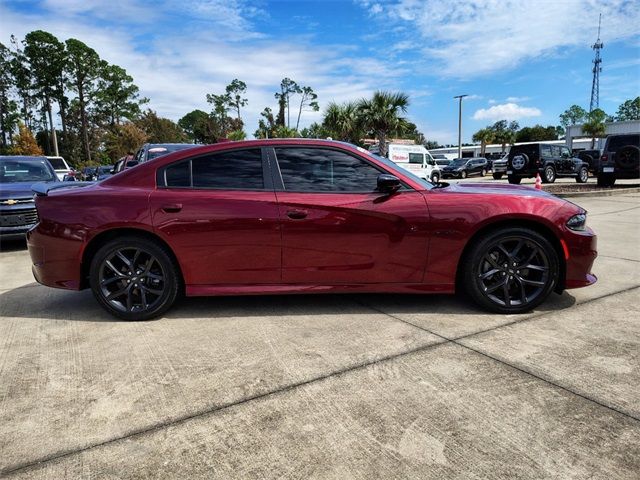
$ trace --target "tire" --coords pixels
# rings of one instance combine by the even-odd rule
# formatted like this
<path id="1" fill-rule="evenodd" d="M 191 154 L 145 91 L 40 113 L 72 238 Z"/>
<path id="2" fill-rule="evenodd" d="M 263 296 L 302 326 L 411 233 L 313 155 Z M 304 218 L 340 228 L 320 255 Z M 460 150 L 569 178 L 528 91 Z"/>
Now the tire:
<path id="1" fill-rule="evenodd" d="M 556 179 L 556 173 L 554 168 L 552 165 L 548 165 L 544 168 L 542 176 L 542 182 L 545 183 L 554 183 Z"/>
<path id="2" fill-rule="evenodd" d="M 100 305 L 112 315 L 125 320 L 147 320 L 162 315 L 174 304 L 181 290 L 181 276 L 178 268 L 171 256 L 163 246 L 153 241 L 136 236 L 125 236 L 108 242 L 99 249 L 92 258 L 90 266 L 90 285 L 94 295 Z"/>
<path id="3" fill-rule="evenodd" d="M 508 178 L 508 183 L 511 184 L 520 184 L 522 179 L 521 177 L 513 176 L 509 175 Z"/>
<path id="4" fill-rule="evenodd" d="M 603 188 L 613 187 L 615 183 L 616 179 L 615 175 L 608 173 L 607 174 L 603 173 L 599 173 L 598 177 L 597 178 L 597 186 Z"/>
<path id="5" fill-rule="evenodd" d="M 640 164 L 640 148 L 634 145 L 627 145 L 618 151 L 615 156 L 615 162 L 617 167 L 622 170 L 630 170 L 637 169 Z"/>
<path id="6" fill-rule="evenodd" d="M 582 166 L 584 167 L 581 167 L 576 178 L 576 182 L 579 183 L 587 183 L 589 176 L 589 172 L 587 166 Z"/>
<path id="7" fill-rule="evenodd" d="M 525 168 L 529 163 L 529 158 L 527 154 L 521 153 L 522 154 L 515 155 L 510 160 L 512 169 L 519 171 L 525 169 Z M 522 157 L 519 159 L 515 157 L 517 157 Z"/>
<path id="8" fill-rule="evenodd" d="M 492 175 L 494 179 L 499 180 L 502 178 L 503 174 L 501 173 L 493 173 L 493 175 Z"/>
<path id="9" fill-rule="evenodd" d="M 431 177 L 431 182 L 435 184 L 438 184 L 440 179 L 440 177 L 438 173 L 433 173 Z"/>
<path id="10" fill-rule="evenodd" d="M 460 174 L 460 178 L 462 179 L 466 179 L 468 175 L 466 170 L 463 170 Z"/>
<path id="11" fill-rule="evenodd" d="M 481 177 L 487 176 L 486 175 L 486 170 L 484 169 L 482 169 L 480 173 Z"/>
<path id="12" fill-rule="evenodd" d="M 512 314 L 530 311 L 545 301 L 557 285 L 560 269 L 558 254 L 549 240 L 536 231 L 519 227 L 508 227 L 493 231 L 476 240 L 463 260 L 463 283 L 465 290 L 478 305 L 487 310 L 498 313 Z"/>

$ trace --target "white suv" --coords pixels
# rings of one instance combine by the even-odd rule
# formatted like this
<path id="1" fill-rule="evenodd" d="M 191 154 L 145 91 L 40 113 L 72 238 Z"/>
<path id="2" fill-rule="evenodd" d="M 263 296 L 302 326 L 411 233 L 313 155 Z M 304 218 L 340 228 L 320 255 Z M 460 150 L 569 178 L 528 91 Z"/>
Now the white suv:
<path id="1" fill-rule="evenodd" d="M 57 176 L 60 181 L 63 181 L 65 176 L 70 174 L 74 171 L 69 166 L 63 157 L 57 156 L 48 156 L 47 159 L 54 169 Z"/>

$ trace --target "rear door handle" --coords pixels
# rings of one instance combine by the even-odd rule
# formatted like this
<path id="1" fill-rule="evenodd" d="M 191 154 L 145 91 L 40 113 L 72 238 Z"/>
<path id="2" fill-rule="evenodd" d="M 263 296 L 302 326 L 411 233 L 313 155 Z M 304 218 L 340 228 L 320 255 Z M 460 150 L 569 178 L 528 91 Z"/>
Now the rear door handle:
<path id="1" fill-rule="evenodd" d="M 287 212 L 287 216 L 292 219 L 303 219 L 307 217 L 308 213 L 307 211 L 299 210 L 291 210 Z"/>
<path id="2" fill-rule="evenodd" d="M 176 213 L 181 211 L 182 209 L 182 204 L 168 204 L 161 207 L 162 210 L 167 213 Z"/>

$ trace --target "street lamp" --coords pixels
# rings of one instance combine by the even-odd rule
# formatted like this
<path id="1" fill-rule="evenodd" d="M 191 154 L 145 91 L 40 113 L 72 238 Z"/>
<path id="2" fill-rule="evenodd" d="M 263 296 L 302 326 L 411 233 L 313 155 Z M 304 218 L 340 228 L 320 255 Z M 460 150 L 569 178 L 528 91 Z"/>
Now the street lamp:
<path id="1" fill-rule="evenodd" d="M 458 134 L 458 158 L 462 158 L 462 151 L 461 153 L 462 147 L 461 143 L 462 121 L 462 100 L 463 98 L 469 96 L 466 94 L 462 95 L 460 95 L 452 97 L 455 99 L 459 99 L 459 111 Z"/>

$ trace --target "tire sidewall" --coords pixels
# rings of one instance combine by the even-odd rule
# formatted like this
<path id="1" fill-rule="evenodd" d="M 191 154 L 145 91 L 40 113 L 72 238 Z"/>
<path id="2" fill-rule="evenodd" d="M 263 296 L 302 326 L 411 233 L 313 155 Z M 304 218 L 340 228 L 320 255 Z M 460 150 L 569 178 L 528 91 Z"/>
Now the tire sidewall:
<path id="1" fill-rule="evenodd" d="M 180 291 L 181 282 L 177 267 L 165 248 L 155 242 L 138 237 L 125 237 L 107 242 L 94 255 L 90 264 L 90 286 L 94 296 L 100 305 L 111 314 L 121 319 L 131 321 L 148 320 L 159 316 L 170 308 L 175 302 Z M 152 310 L 141 312 L 122 312 L 112 307 L 103 295 L 99 283 L 99 272 L 102 261 L 117 251 L 124 248 L 138 248 L 147 252 L 154 256 L 160 264 L 165 275 L 165 289 L 157 306 Z"/>
<path id="2" fill-rule="evenodd" d="M 546 183 L 554 183 L 556 178 L 555 168 L 551 165 L 547 165 L 544 169 L 543 174 L 543 181 Z"/>
<path id="3" fill-rule="evenodd" d="M 490 311 L 503 314 L 513 314 L 526 312 L 535 308 L 546 300 L 556 286 L 560 275 L 560 262 L 558 254 L 550 241 L 538 232 L 526 228 L 514 227 L 506 227 L 491 232 L 481 237 L 472 245 L 464 259 L 463 270 L 463 284 L 466 291 L 478 305 Z M 489 247 L 500 238 L 519 236 L 535 243 L 543 249 L 549 261 L 549 276 L 550 280 L 541 294 L 533 301 L 524 306 L 520 305 L 511 307 L 502 306 L 490 300 L 483 292 L 475 271 L 479 263 Z"/>

